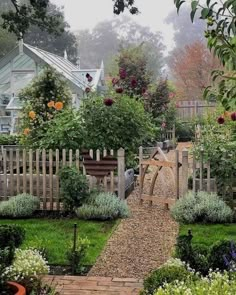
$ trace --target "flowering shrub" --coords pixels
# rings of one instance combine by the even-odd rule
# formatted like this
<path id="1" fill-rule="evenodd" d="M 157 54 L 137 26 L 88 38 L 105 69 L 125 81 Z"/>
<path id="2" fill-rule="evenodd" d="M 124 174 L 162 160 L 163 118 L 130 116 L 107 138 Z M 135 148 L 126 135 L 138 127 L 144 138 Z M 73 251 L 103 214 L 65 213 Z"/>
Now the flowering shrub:
<path id="1" fill-rule="evenodd" d="M 163 286 L 159 287 L 155 295 L 186 295 L 184 294 L 193 295 L 213 295 L 217 294 L 224 295 L 231 295 L 236 294 L 236 280 L 231 278 L 230 274 L 226 272 L 222 274 L 222 273 L 213 272 L 209 274 L 209 276 L 195 281 L 189 280 L 191 281 L 176 281 L 168 283 Z"/>
<path id="2" fill-rule="evenodd" d="M 120 218 L 124 218 L 129 216 L 129 211 L 128 206 L 125 201 L 119 199 L 116 195 L 109 193 L 100 193 L 100 194 L 92 196 L 90 198 L 88 202 L 76 210 L 77 216 L 82 219 L 91 220 L 95 219 L 96 220 L 106 220 L 111 219 L 109 220 Z"/>
<path id="3" fill-rule="evenodd" d="M 184 264 L 180 265 L 174 265 L 170 264 L 165 265 L 154 271 L 144 280 L 144 289 L 141 294 L 144 295 L 150 295 L 154 294 L 156 290 L 160 287 L 165 285 L 166 283 L 170 283 L 174 281 L 181 281 L 185 283 L 191 280 L 195 280 L 196 278 L 195 274 L 194 273 L 187 270 Z"/>
<path id="4" fill-rule="evenodd" d="M 38 197 L 32 196 L 28 194 L 21 194 L 14 197 L 10 197 L 9 201 L 4 201 L 0 203 L 0 216 L 11 217 L 15 218 L 16 217 L 27 217 L 32 216 L 33 213 L 38 209 L 40 205 L 40 201 Z"/>
<path id="5" fill-rule="evenodd" d="M 213 193 L 210 194 L 205 192 L 198 192 L 195 196 L 193 192 L 189 192 L 187 195 L 180 199 L 172 206 L 171 210 L 171 214 L 174 219 L 179 222 L 188 224 L 189 223 L 195 223 L 199 222 L 210 223 L 223 223 L 232 222 L 233 218 L 233 211 L 225 203 L 220 197 Z"/>
<path id="6" fill-rule="evenodd" d="M 62 76 L 53 69 L 47 66 L 44 71 L 40 75 L 34 79 L 30 85 L 24 89 L 19 93 L 19 98 L 23 101 L 22 122 L 22 133 L 23 131 L 22 143 L 31 147 L 31 148 L 38 147 L 38 140 L 41 138 L 48 127 L 50 122 L 58 112 L 68 107 L 71 102 L 71 98 L 72 96 L 69 88 Z"/>
<path id="7" fill-rule="evenodd" d="M 34 249 L 20 250 L 22 249 L 16 249 L 15 254 L 15 256 L 12 265 L 6 268 L 5 273 L 10 280 L 17 281 L 17 282 L 30 281 L 30 279 L 33 279 L 40 275 L 45 275 L 49 273 L 49 267 L 47 261 L 44 259 L 39 251 Z"/>

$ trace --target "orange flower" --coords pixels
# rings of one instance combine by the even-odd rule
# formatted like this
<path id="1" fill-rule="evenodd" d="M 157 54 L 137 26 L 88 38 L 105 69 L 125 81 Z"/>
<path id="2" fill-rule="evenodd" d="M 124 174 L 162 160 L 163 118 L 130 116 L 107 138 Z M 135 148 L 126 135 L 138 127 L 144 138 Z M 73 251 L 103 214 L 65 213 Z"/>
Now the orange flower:
<path id="1" fill-rule="evenodd" d="M 30 133 L 30 129 L 29 128 L 25 128 L 23 132 L 24 135 L 28 135 Z"/>
<path id="2" fill-rule="evenodd" d="M 36 117 L 36 113 L 34 111 L 30 111 L 29 114 L 29 119 L 30 117 L 33 121 Z"/>
<path id="3" fill-rule="evenodd" d="M 54 106 L 56 110 L 60 110 L 63 109 L 63 103 L 61 102 L 56 102 Z"/>
<path id="4" fill-rule="evenodd" d="M 55 105 L 54 101 L 49 101 L 51 102 L 48 102 L 47 106 L 50 108 L 54 107 L 54 103 Z"/>

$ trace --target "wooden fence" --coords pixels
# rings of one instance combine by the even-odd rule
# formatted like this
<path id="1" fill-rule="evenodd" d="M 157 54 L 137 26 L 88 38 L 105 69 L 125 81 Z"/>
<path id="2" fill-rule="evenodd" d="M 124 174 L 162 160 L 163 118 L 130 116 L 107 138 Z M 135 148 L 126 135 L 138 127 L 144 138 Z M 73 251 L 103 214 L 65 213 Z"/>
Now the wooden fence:
<path id="1" fill-rule="evenodd" d="M 74 151 L 44 150 L 35 150 L 17 149 L 10 148 L 8 149 L 2 149 L 2 153 L 0 157 L 0 200 L 5 200 L 14 195 L 22 193 L 29 193 L 39 197 L 41 201 L 41 209 L 46 210 L 57 210 L 61 209 L 61 205 L 59 196 L 60 186 L 60 181 L 58 173 L 62 167 L 75 165 L 80 172 L 88 178 L 89 186 L 90 189 L 96 187 L 101 190 L 116 193 L 123 200 L 125 196 L 125 154 L 123 148 L 117 151 L 111 150 L 82 151 L 78 150 Z"/>
<path id="2" fill-rule="evenodd" d="M 196 117 L 201 117 L 207 112 L 212 112 L 214 111 L 216 107 L 216 103 L 214 102 L 209 102 L 198 100 L 192 100 L 194 101 L 188 100 L 177 101 L 177 117 L 183 120 L 186 120 L 193 119 Z"/>

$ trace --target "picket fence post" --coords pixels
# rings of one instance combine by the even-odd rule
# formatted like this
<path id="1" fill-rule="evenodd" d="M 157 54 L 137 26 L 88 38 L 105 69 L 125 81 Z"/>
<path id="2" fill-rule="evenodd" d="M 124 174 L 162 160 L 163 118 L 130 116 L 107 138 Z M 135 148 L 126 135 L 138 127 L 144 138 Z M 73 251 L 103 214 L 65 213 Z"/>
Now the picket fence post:
<path id="1" fill-rule="evenodd" d="M 121 199 L 125 199 L 125 152 L 123 148 L 120 148 L 118 151 L 118 197 Z"/>

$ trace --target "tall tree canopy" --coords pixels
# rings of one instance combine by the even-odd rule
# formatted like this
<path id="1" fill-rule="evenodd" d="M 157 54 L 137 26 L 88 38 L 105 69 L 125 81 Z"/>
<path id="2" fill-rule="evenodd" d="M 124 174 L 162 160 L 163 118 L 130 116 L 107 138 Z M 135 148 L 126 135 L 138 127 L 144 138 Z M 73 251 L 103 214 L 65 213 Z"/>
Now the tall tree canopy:
<path id="1" fill-rule="evenodd" d="M 60 30 L 63 32 L 60 34 L 51 34 L 47 31 L 46 31 L 35 25 L 30 26 L 28 30 L 24 36 L 25 43 L 32 45 L 56 54 L 63 56 L 65 49 L 67 52 L 69 60 L 75 62 L 77 55 L 77 46 L 76 39 L 73 33 L 70 32 L 68 23 L 64 20 L 64 14 L 62 9 L 53 4 L 49 3 L 47 8 L 48 14 L 53 15 L 60 15 Z M 6 30 L 0 27 L 0 58 L 2 57 L 16 46 L 17 38 L 14 33 L 10 33 Z M 1 0 L 0 7 L 0 11 L 7 11 L 12 6 L 10 0 Z M 2 21 L 0 17 L 0 23 L 4 22 Z"/>
<path id="2" fill-rule="evenodd" d="M 111 21 L 105 21 L 98 24 L 91 32 L 87 30 L 78 31 L 77 36 L 78 45 L 81 59 L 81 65 L 84 67 L 89 67 L 100 64 L 101 60 L 104 60 L 106 67 L 110 62 L 111 58 L 121 50 L 129 47 L 142 45 L 142 48 L 147 58 L 149 70 L 153 72 L 155 77 L 159 76 L 164 63 L 163 54 L 164 46 L 162 42 L 162 37 L 160 32 L 152 32 L 149 27 L 145 27 L 138 24 L 128 17 L 124 17 Z"/>
<path id="3" fill-rule="evenodd" d="M 214 57 L 212 53 L 208 50 L 205 44 L 197 40 L 196 42 L 181 48 L 176 49 L 169 59 L 169 66 L 172 74 L 175 80 L 176 89 L 180 98 L 189 100 L 202 99 L 204 90 L 207 86 L 211 84 L 211 72 L 215 69 L 220 67 L 220 63 L 218 59 Z"/>

